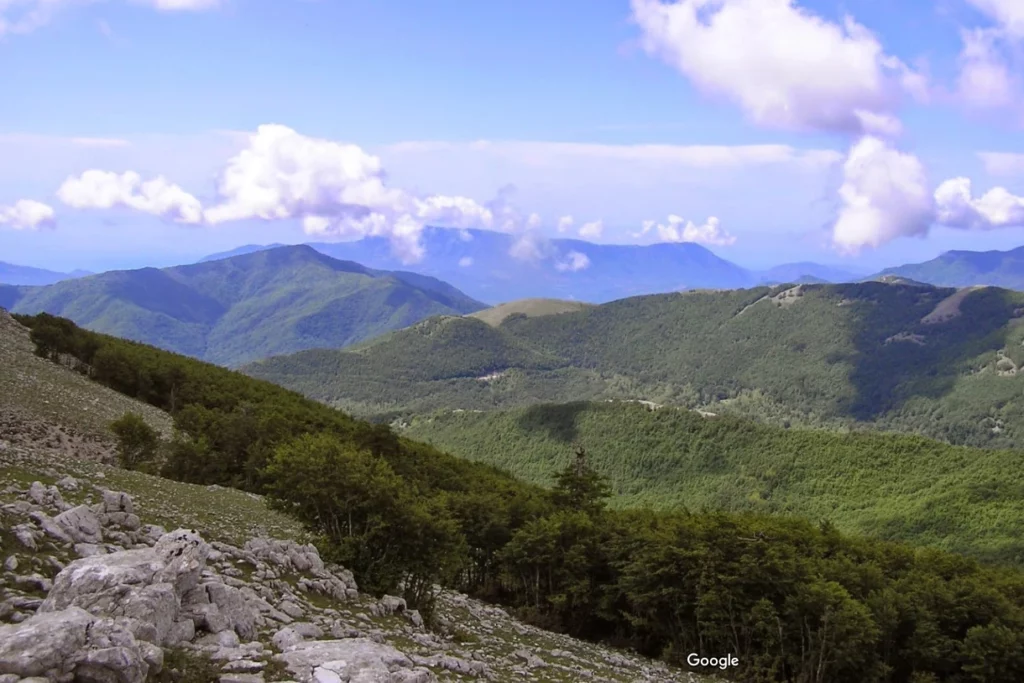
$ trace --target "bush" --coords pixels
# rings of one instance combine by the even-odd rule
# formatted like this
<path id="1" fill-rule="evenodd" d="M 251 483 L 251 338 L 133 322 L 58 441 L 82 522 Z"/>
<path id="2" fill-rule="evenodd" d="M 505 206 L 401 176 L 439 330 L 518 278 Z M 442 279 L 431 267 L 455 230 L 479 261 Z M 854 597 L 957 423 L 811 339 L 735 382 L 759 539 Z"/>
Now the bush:
<path id="1" fill-rule="evenodd" d="M 134 470 L 146 463 L 150 462 L 155 458 L 159 442 L 157 432 L 147 424 L 141 416 L 135 413 L 129 412 L 110 424 L 110 429 L 118 438 L 117 452 L 119 465 L 125 469 Z"/>

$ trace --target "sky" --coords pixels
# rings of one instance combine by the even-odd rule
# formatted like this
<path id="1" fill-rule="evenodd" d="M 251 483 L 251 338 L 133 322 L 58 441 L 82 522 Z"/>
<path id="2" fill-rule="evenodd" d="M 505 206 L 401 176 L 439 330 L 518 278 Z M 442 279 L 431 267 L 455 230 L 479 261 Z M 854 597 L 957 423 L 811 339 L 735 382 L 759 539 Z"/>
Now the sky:
<path id="1" fill-rule="evenodd" d="M 1024 2 L 1003 0 L 487 0 L 0 0 L 0 261 L 61 270 L 99 270 L 184 263 L 244 244 L 335 240 L 382 234 L 410 268 L 430 257 L 418 237 L 424 225 L 503 230 L 527 240 L 565 236 L 606 243 L 696 242 L 747 268 L 807 260 L 870 269 L 932 258 L 949 249 L 1010 249 L 1024 240 Z"/>

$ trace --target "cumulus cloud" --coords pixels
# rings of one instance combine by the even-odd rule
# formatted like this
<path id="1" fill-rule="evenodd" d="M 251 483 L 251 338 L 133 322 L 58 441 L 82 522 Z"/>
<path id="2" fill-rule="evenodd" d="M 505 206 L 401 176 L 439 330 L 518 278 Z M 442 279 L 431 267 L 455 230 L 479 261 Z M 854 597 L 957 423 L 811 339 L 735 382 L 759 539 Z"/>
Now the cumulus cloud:
<path id="1" fill-rule="evenodd" d="M 717 217 L 709 217 L 704 224 L 699 225 L 673 214 L 669 215 L 665 223 L 649 220 L 643 222 L 641 230 L 632 235 L 637 238 L 643 237 L 653 232 L 657 234 L 658 239 L 663 242 L 690 242 L 715 246 L 730 246 L 736 243 L 736 238 L 723 229 Z"/>
<path id="2" fill-rule="evenodd" d="M 584 223 L 579 230 L 579 236 L 585 239 L 593 239 L 600 238 L 603 233 L 604 228 L 603 221 L 599 220 Z"/>
<path id="3" fill-rule="evenodd" d="M 438 195 L 418 197 L 400 188 L 389 186 L 381 160 L 357 146 L 303 135 L 284 125 L 262 125 L 249 138 L 244 149 L 228 161 L 219 183 L 220 202 L 204 211 L 205 219 L 212 224 L 245 219 L 277 220 L 299 218 L 308 234 L 324 237 L 356 238 L 370 236 L 388 237 L 397 256 L 410 264 L 424 256 L 420 236 L 425 225 L 432 224 L 461 229 L 486 228 L 513 231 L 539 224 L 539 215 L 522 215 L 509 199 L 512 189 L 506 189 L 492 202 L 481 204 L 467 197 Z M 463 239 L 472 239 L 471 233 L 462 232 Z"/>
<path id="4" fill-rule="evenodd" d="M 461 267 L 468 267 L 473 265 L 473 258 L 468 256 L 460 258 L 457 264 Z"/>
<path id="5" fill-rule="evenodd" d="M 139 174 L 130 171 L 120 174 L 99 170 L 89 170 L 76 177 L 69 177 L 58 189 L 57 196 L 65 204 L 74 208 L 87 209 L 108 209 L 116 207 L 125 207 L 146 213 L 172 219 L 182 223 L 196 224 L 202 221 L 202 207 L 198 199 L 181 188 L 162 177 L 158 177 L 144 181 Z"/>
<path id="6" fill-rule="evenodd" d="M 41 202 L 33 200 L 22 199 L 17 201 L 12 206 L 0 206 L 0 225 L 5 225 L 17 230 L 33 230 L 45 227 L 52 227 L 55 222 L 55 213 L 53 208 Z"/>
<path id="7" fill-rule="evenodd" d="M 557 227 L 558 233 L 563 234 L 571 230 L 574 223 L 574 219 L 572 215 L 567 215 L 561 217 L 558 222 Z"/>
<path id="8" fill-rule="evenodd" d="M 563 272 L 577 272 L 588 268 L 590 264 L 589 258 L 583 253 L 574 250 L 567 253 L 564 258 L 556 262 L 555 266 L 558 271 Z"/>
<path id="9" fill-rule="evenodd" d="M 1024 198 L 1014 195 L 1005 188 L 995 187 L 976 199 L 972 195 L 972 185 L 969 179 L 961 177 L 945 181 L 935 190 L 936 218 L 937 222 L 948 227 L 970 230 L 986 230 L 1024 225 Z"/>
<path id="10" fill-rule="evenodd" d="M 913 155 L 900 152 L 881 139 L 869 136 L 861 139 L 852 148 L 843 168 L 843 182 L 839 190 L 842 205 L 832 233 L 833 242 L 839 250 L 849 253 L 856 253 L 864 247 L 877 247 L 901 236 L 924 236 L 928 231 L 933 217 L 934 207 L 923 164 Z"/>
<path id="11" fill-rule="evenodd" d="M 899 126 L 892 113 L 904 96 L 927 97 L 926 79 L 892 56 L 886 54 L 876 36 L 849 16 L 839 25 L 798 7 L 792 0 L 676 0 L 632 0 L 633 18 L 642 31 L 642 48 L 680 71 L 699 89 L 735 102 L 758 124 L 788 129 L 857 133 L 889 134 Z"/>

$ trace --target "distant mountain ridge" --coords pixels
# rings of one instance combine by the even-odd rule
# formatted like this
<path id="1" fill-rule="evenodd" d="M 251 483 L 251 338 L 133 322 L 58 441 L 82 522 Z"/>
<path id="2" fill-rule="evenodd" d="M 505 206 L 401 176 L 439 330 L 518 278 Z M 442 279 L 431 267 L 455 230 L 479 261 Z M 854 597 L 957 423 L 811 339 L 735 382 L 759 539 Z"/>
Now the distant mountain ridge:
<path id="1" fill-rule="evenodd" d="M 989 285 L 1024 291 L 1024 246 L 1006 251 L 995 250 L 982 252 L 966 251 L 948 251 L 933 259 L 920 263 L 903 265 L 883 270 L 878 275 L 895 275 L 939 286 L 964 287 L 979 285 Z"/>
<path id="2" fill-rule="evenodd" d="M 814 263 L 785 264 L 763 271 L 746 269 L 727 260 L 696 243 L 659 243 L 648 245 L 599 244 L 576 239 L 554 238 L 532 245 L 534 259 L 516 259 L 510 255 L 518 239 L 515 235 L 485 230 L 461 230 L 431 227 L 425 230 L 422 237 L 427 256 L 422 262 L 406 267 L 393 254 L 389 241 L 382 237 L 370 237 L 354 241 L 308 243 L 313 248 L 332 257 L 355 261 L 371 267 L 390 270 L 406 268 L 444 280 L 475 298 L 493 304 L 525 299 L 564 299 L 599 304 L 632 296 L 695 289 L 735 289 L 780 282 L 836 282 L 861 280 L 867 273 Z M 203 258 L 203 262 L 261 250 L 259 245 L 249 245 Z"/>
<path id="3" fill-rule="evenodd" d="M 420 274 L 374 270 L 352 262 L 334 259 L 304 245 L 273 248 L 191 265 L 110 272 L 43 287 L 0 287 L 0 304 L 16 313 L 46 312 L 65 317 L 89 329 L 142 342 L 230 367 L 273 355 L 315 348 L 338 348 L 405 327 L 430 316 L 467 314 L 486 307 L 448 284 Z"/>
<path id="4" fill-rule="evenodd" d="M 18 265 L 0 261 L 0 284 L 19 286 L 40 286 L 52 284 L 61 281 L 89 275 L 89 271 L 76 270 L 69 273 L 53 271 L 45 269 Z"/>

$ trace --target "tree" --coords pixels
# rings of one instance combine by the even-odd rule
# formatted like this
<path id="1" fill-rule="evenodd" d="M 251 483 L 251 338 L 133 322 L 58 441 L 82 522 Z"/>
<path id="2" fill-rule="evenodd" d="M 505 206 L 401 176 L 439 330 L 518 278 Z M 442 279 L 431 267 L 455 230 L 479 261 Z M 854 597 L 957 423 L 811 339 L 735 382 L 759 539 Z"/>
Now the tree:
<path id="1" fill-rule="evenodd" d="M 606 479 L 590 467 L 586 451 L 582 445 L 575 444 L 575 459 L 557 476 L 553 494 L 553 500 L 557 506 L 564 509 L 578 511 L 593 515 L 597 514 L 605 509 L 605 500 L 612 494 Z"/>
<path id="2" fill-rule="evenodd" d="M 159 439 L 156 431 L 148 425 L 140 415 L 132 412 L 128 412 L 110 424 L 110 429 L 118 438 L 117 454 L 120 466 L 126 469 L 135 470 L 142 464 L 152 461 L 155 457 Z"/>

